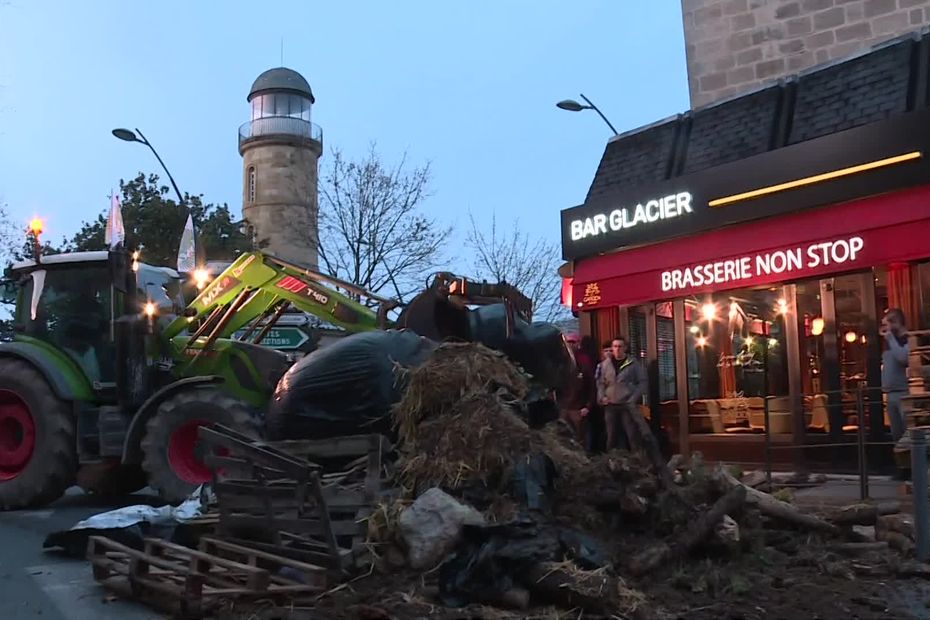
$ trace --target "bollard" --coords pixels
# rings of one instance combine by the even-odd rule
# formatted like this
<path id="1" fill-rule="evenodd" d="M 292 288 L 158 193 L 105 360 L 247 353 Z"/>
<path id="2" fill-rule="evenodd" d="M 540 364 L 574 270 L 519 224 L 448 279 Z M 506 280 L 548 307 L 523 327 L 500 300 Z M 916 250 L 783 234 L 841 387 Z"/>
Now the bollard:
<path id="1" fill-rule="evenodd" d="M 927 439 L 923 429 L 911 429 L 911 463 L 913 487 L 914 509 L 914 516 L 916 535 L 916 556 L 919 561 L 927 561 L 930 556 L 930 504 L 928 485 Z"/>

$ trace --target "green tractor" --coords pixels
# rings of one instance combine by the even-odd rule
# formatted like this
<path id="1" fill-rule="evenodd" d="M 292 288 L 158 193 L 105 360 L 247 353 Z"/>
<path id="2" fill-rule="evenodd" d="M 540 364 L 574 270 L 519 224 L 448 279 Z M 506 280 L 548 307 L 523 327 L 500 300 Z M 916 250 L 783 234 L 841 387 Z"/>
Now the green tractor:
<path id="1" fill-rule="evenodd" d="M 179 502 L 212 476 L 205 465 L 197 429 L 203 424 L 220 423 L 253 437 L 260 434 L 263 409 L 290 363 L 284 353 L 258 345 L 287 309 L 307 312 L 351 332 L 388 328 L 387 314 L 395 302 L 261 252 L 245 253 L 199 291 L 175 270 L 139 263 L 136 256 L 120 250 L 61 254 L 13 264 L 4 283 L 5 302 L 15 304 L 13 341 L 0 343 L 0 510 L 44 505 L 58 498 L 76 481 L 91 492 L 126 493 L 150 485 L 168 502 Z M 190 304 L 185 304 L 185 294 L 197 294 Z M 360 302 L 368 298 L 377 311 Z"/>

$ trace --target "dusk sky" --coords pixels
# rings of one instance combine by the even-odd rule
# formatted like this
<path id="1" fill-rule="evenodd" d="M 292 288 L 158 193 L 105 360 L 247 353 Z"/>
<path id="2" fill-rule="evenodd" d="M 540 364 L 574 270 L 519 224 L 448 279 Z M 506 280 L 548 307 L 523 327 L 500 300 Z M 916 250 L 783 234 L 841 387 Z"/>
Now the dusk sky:
<path id="1" fill-rule="evenodd" d="M 425 207 L 433 217 L 465 229 L 469 209 L 484 226 L 495 212 L 504 226 L 518 219 L 528 233 L 558 242 L 559 211 L 582 202 L 611 131 L 594 112 L 571 113 L 555 108 L 556 101 L 583 93 L 597 104 L 621 133 L 689 108 L 680 4 L 679 0 L 579 0 L 575 2 L 528 0 L 449 2 L 401 0 L 393 2 L 157 2 L 0 0 L 0 201 L 18 223 L 38 214 L 47 218 L 48 238 L 55 242 L 104 210 L 111 187 L 141 171 L 162 173 L 146 147 L 119 141 L 109 133 L 115 127 L 140 128 L 160 153 L 183 191 L 202 194 L 208 202 L 228 203 L 236 217 L 241 217 L 242 165 L 237 149 L 237 127 L 248 119 L 247 92 L 261 71 L 281 64 L 281 37 L 284 41 L 284 65 L 305 75 L 315 94 L 313 120 L 324 128 L 324 170 L 330 147 L 340 147 L 348 157 L 362 156 L 373 140 L 388 163 L 396 162 L 406 150 L 411 164 L 433 163 L 433 194 Z M 448 251 L 452 261 L 462 255 L 455 246 Z"/>

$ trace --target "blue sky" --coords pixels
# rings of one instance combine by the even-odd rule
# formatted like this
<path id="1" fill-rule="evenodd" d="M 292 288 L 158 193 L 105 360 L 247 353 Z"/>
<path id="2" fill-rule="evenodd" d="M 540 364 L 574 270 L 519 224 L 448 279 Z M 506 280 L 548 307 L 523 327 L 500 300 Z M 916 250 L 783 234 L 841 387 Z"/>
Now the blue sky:
<path id="1" fill-rule="evenodd" d="M 555 108 L 556 101 L 586 93 L 621 132 L 689 108 L 679 0 L 578 0 L 571 2 L 528 0 L 445 2 L 421 0 L 264 3 L 207 1 L 185 2 L 0 0 L 0 200 L 18 222 L 37 214 L 45 216 L 51 241 L 70 234 L 107 207 L 109 189 L 140 170 L 158 172 L 158 164 L 144 146 L 117 141 L 109 132 L 113 127 L 139 127 L 158 149 L 182 190 L 204 194 L 208 201 L 228 204 L 241 215 L 241 159 L 237 151 L 237 127 L 249 118 L 245 97 L 254 78 L 265 69 L 280 65 L 280 43 L 284 38 L 284 63 L 307 77 L 317 99 L 312 119 L 323 127 L 326 148 L 337 146 L 350 156 L 361 156 L 373 140 L 390 163 L 406 152 L 411 163 L 433 162 L 433 195 L 425 207 L 431 215 L 464 231 L 469 209 L 484 226 L 495 212 L 501 224 L 518 220 L 528 233 L 558 242 L 559 210 L 582 202 L 610 133 L 594 112 L 570 113 Z M 461 256 L 450 247 L 450 259 Z"/>

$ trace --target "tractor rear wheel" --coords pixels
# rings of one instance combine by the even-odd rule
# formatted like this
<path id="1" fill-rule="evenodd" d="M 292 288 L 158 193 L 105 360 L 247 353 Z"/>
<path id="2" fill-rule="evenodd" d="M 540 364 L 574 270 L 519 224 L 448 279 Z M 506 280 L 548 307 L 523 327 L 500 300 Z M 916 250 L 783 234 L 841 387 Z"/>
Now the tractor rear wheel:
<path id="1" fill-rule="evenodd" d="M 142 441 L 143 461 L 142 466 L 148 475 L 149 485 L 157 491 L 162 498 L 171 503 L 183 502 L 200 485 L 212 481 L 212 472 L 204 462 L 207 450 L 198 437 L 198 427 L 219 423 L 247 436 L 259 437 L 257 420 L 248 406 L 239 400 L 219 390 L 201 388 L 182 391 L 170 397 L 161 404 L 155 414 L 147 423 L 146 434 Z"/>
<path id="2" fill-rule="evenodd" d="M 43 376 L 28 363 L 11 359 L 0 360 L 0 509 L 9 510 L 47 504 L 59 498 L 74 481 L 77 469 L 76 438 L 75 419 L 68 404 L 57 398 Z"/>

